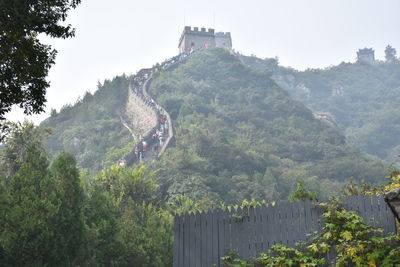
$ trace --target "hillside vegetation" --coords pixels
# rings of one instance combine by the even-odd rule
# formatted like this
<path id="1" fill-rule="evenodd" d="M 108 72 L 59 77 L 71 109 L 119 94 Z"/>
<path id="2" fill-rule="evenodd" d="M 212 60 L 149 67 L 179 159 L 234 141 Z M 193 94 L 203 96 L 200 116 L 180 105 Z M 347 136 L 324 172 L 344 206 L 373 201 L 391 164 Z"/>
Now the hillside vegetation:
<path id="1" fill-rule="evenodd" d="M 230 203 L 245 199 L 275 199 L 279 197 L 286 197 L 295 185 L 297 179 L 305 179 L 306 184 L 323 195 L 327 195 L 350 177 L 360 180 L 375 181 L 383 176 L 383 167 L 381 163 L 370 158 L 356 149 L 345 144 L 345 139 L 337 130 L 314 118 L 312 112 L 299 102 L 292 100 L 288 93 L 280 87 L 270 78 L 270 74 L 245 67 L 236 57 L 221 49 L 209 49 L 195 54 L 173 71 L 156 74 L 150 89 L 152 95 L 171 115 L 176 132 L 176 145 L 168 150 L 158 164 L 161 193 L 174 197 L 183 194 L 202 200 L 223 201 Z"/>
<path id="2" fill-rule="evenodd" d="M 120 116 L 125 104 L 127 97 L 128 83 L 129 79 L 124 75 L 111 80 L 105 80 L 103 84 L 98 84 L 98 90 L 93 94 L 87 92 L 82 99 L 78 100 L 74 105 L 67 105 L 62 108 L 59 113 L 53 112 L 51 116 L 40 125 L 44 127 L 48 127 L 52 129 L 52 134 L 50 139 L 46 140 L 45 147 L 53 156 L 63 150 L 70 152 L 75 156 L 79 167 L 95 171 L 99 170 L 106 166 L 116 163 L 118 159 L 134 146 L 131 135 L 121 122 Z"/>
<path id="3" fill-rule="evenodd" d="M 347 142 L 359 148 L 368 153 L 390 161 L 398 161 L 398 155 L 400 151 L 400 142 L 398 138 L 400 131 L 398 114 L 400 110 L 398 104 L 400 100 L 400 63 L 396 60 L 389 62 L 378 61 L 373 65 L 361 62 L 353 63 L 345 63 L 324 69 L 309 69 L 305 71 L 296 71 L 292 69 L 280 67 L 273 59 L 262 60 L 254 57 L 241 57 L 245 64 L 255 68 L 271 71 L 275 80 L 283 87 L 288 90 L 293 97 L 303 103 L 314 111 L 322 111 L 331 113 L 335 119 L 338 128 L 346 137 Z"/>

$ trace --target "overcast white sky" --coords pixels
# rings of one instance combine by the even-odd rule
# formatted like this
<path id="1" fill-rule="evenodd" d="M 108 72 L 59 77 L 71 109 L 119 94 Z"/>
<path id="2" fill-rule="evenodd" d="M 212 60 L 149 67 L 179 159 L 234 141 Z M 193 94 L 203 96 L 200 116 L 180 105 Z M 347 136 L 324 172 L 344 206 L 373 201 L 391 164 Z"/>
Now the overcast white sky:
<path id="1" fill-rule="evenodd" d="M 46 114 L 28 118 L 37 123 L 47 117 L 51 108 L 59 109 L 67 103 L 73 103 L 88 90 L 93 92 L 96 88 L 97 82 L 125 73 L 130 74 L 168 58 L 178 53 L 178 40 L 184 25 L 213 28 L 219 31 L 231 31 L 234 49 L 247 55 L 254 54 L 259 57 L 278 57 L 281 64 L 299 69 L 327 67 L 342 62 L 354 62 L 357 48 L 374 47 L 376 58 L 383 59 L 385 46 L 389 43 L 400 52 L 400 0 L 212 0 L 195 1 L 171 0 L 82 0 L 82 4 L 77 9 L 70 12 L 68 22 L 76 28 L 76 37 L 68 40 L 44 40 L 58 50 L 58 56 L 48 78 L 52 82 L 47 94 Z M 22 119 L 18 111 L 9 116 L 12 119 Z"/>

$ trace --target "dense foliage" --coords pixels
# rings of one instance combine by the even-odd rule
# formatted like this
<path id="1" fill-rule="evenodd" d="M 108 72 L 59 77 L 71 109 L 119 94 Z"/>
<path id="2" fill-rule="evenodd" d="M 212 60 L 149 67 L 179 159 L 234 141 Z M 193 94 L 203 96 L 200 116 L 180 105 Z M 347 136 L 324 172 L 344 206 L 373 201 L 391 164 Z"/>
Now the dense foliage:
<path id="1" fill-rule="evenodd" d="M 68 10 L 76 8 L 81 0 L 64 0 L 42 1 L 34 0 L 28 1 L 10 0 L 4 1 L 0 1 L 0 93 L 0 121 L 5 119 L 5 114 L 10 111 L 13 105 L 17 105 L 24 110 L 25 114 L 39 113 L 42 112 L 45 104 L 45 94 L 49 84 L 46 80 L 46 77 L 50 68 L 54 63 L 56 52 L 51 46 L 42 44 L 38 38 L 38 34 L 45 34 L 54 38 L 68 38 L 74 36 L 74 29 L 69 25 L 63 25 L 67 17 Z"/>
<path id="2" fill-rule="evenodd" d="M 286 198 L 296 185 L 296 179 L 304 179 L 304 183 L 314 191 L 326 196 L 350 177 L 372 181 L 383 176 L 383 168 L 382 164 L 369 158 L 357 150 L 346 145 L 343 137 L 335 129 L 313 118 L 313 113 L 298 102 L 292 100 L 286 91 L 277 86 L 268 73 L 256 71 L 246 67 L 235 57 L 222 49 L 209 49 L 193 55 L 183 64 L 171 72 L 163 72 L 156 75 L 150 89 L 155 98 L 171 115 L 176 133 L 176 143 L 174 147 L 169 148 L 158 163 L 160 188 L 161 192 L 172 199 L 181 194 L 186 194 L 195 199 L 207 199 L 216 202 L 223 201 L 229 203 L 239 202 L 244 199 L 276 199 L 280 197 Z"/>
<path id="3" fill-rule="evenodd" d="M 9 134 L 1 154 L 0 181 L 0 266 L 170 266 L 172 261 L 172 219 L 169 212 L 156 196 L 156 185 L 152 174 L 143 167 L 131 169 L 114 166 L 94 176 L 85 173 L 79 174 L 74 157 L 64 152 L 58 155 L 50 165 L 47 154 L 40 144 L 45 133 L 29 124 L 23 125 L 11 125 Z"/>
<path id="4" fill-rule="evenodd" d="M 338 128 L 346 137 L 347 142 L 370 154 L 395 162 L 399 159 L 400 144 L 398 138 L 400 131 L 398 117 L 394 115 L 399 113 L 398 103 L 400 99 L 400 63 L 396 56 L 396 50 L 389 45 L 385 50 L 386 56 L 386 61 L 378 61 L 374 64 L 360 62 L 354 63 L 344 63 L 324 69 L 310 69 L 303 71 L 296 71 L 292 69 L 278 66 L 276 61 L 269 59 L 263 60 L 253 57 L 241 57 L 245 64 L 257 68 L 271 71 L 275 80 L 283 87 L 287 89 L 293 97 L 303 103 L 314 111 L 330 113 L 335 120 Z"/>
<path id="5" fill-rule="evenodd" d="M 53 111 L 52 115 L 40 125 L 46 127 L 52 128 L 52 134 L 50 139 L 46 140 L 45 147 L 53 156 L 64 150 L 70 152 L 76 157 L 79 167 L 88 169 L 93 171 L 97 171 L 105 167 L 116 163 L 118 159 L 134 146 L 129 131 L 125 128 L 121 122 L 121 114 L 125 105 L 128 85 L 128 78 L 125 76 L 115 77 L 112 81 L 105 80 L 103 84 L 98 84 L 98 90 L 92 95 L 89 91 L 73 105 L 67 105 L 62 108 L 59 113 Z"/>

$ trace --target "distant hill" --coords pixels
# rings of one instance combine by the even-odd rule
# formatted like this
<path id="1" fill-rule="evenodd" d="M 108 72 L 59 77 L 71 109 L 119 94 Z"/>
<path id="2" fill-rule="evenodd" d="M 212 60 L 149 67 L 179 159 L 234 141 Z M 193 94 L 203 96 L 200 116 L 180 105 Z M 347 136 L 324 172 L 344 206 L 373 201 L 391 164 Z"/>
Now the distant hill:
<path id="1" fill-rule="evenodd" d="M 300 101 L 314 111 L 330 113 L 334 117 L 337 127 L 346 137 L 347 142 L 359 148 L 368 153 L 392 162 L 399 162 L 400 146 L 400 123 L 399 116 L 400 108 L 398 104 L 400 100 L 400 61 L 388 62 L 379 61 L 372 65 L 360 62 L 354 63 L 345 63 L 324 69 L 311 69 L 304 71 L 297 71 L 289 68 L 279 67 L 274 59 L 259 59 L 255 57 L 242 57 L 241 58 L 245 65 L 259 69 L 270 71 L 273 75 L 274 80 L 281 86 L 289 91 L 292 97 Z"/>
<path id="2" fill-rule="evenodd" d="M 180 65 L 173 71 L 160 73 L 154 77 L 150 90 L 156 101 L 170 112 L 176 132 L 176 145 L 170 148 L 157 164 L 162 193 L 172 195 L 186 194 L 198 199 L 206 197 L 231 203 L 244 198 L 254 198 L 258 199 L 284 197 L 293 189 L 296 179 L 303 178 L 309 186 L 325 195 L 337 188 L 350 177 L 374 181 L 383 177 L 383 165 L 378 161 L 345 144 L 345 138 L 334 128 L 314 118 L 313 113 L 301 103 L 292 99 L 287 91 L 278 86 L 270 77 L 269 72 L 255 70 L 247 67 L 236 57 L 221 49 L 209 49 L 190 56 L 186 63 Z"/>

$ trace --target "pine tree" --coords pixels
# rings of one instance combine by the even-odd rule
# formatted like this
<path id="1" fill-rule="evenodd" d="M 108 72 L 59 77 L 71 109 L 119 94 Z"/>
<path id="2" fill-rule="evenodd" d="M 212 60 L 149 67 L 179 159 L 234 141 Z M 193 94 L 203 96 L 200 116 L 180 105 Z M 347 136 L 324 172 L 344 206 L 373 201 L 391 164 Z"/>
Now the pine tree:
<path id="1" fill-rule="evenodd" d="M 50 170 L 54 180 L 60 203 L 60 207 L 57 216 L 57 230 L 55 240 L 58 243 L 56 247 L 58 251 L 56 254 L 63 256 L 65 262 L 71 265 L 77 257 L 82 244 L 84 226 L 82 213 L 83 197 L 82 189 L 80 185 L 79 172 L 76 166 L 76 160 L 72 155 L 65 152 L 62 152 L 53 162 Z"/>

